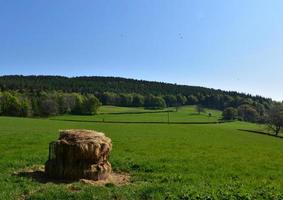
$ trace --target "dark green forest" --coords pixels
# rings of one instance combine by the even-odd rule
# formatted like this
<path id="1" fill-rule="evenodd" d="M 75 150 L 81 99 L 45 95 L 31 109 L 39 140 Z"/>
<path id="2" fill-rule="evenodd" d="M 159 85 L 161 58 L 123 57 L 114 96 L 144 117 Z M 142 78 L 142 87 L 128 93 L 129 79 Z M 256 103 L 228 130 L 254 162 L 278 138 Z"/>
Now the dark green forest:
<path id="1" fill-rule="evenodd" d="M 205 107 L 222 110 L 226 110 L 224 117 L 234 119 L 235 116 L 239 119 L 249 121 L 260 121 L 270 107 L 273 103 L 272 99 L 241 93 L 228 91 L 218 90 L 202 87 L 181 85 L 158 82 L 112 77 L 73 77 L 71 78 L 59 76 L 0 76 L 0 115 L 31 116 L 45 116 L 69 113 L 78 114 L 95 114 L 101 102 L 104 105 L 111 105 L 133 107 L 145 107 L 151 109 L 187 105 L 201 105 Z M 6 104 L 17 104 L 14 107 Z M 92 107 L 91 103 L 95 104 Z"/>

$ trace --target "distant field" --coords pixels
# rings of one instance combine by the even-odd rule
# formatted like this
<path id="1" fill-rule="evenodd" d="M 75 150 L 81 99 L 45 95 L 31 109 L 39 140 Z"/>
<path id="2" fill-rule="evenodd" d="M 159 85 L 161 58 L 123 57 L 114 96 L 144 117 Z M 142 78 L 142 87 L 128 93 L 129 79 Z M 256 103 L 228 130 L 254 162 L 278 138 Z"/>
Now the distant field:
<path id="1" fill-rule="evenodd" d="M 101 106 L 99 109 L 99 114 L 112 114 L 129 113 L 143 113 L 160 112 L 171 111 L 175 110 L 175 108 L 157 109 L 158 110 L 149 109 L 145 109 L 142 107 L 127 107 L 109 106 Z"/>
<path id="2" fill-rule="evenodd" d="M 0 199 L 114 199 L 283 199 L 283 139 L 249 132 L 243 130 L 256 131 L 264 131 L 263 127 L 255 124 L 236 122 L 221 124 L 143 124 L 107 123 L 60 121 L 45 119 L 31 119 L 4 117 L 0 117 Z M 57 139 L 59 129 L 69 129 L 76 128 L 92 129 L 104 132 L 113 139 L 113 151 L 111 155 L 111 162 L 115 171 L 130 172 L 133 182 L 129 185 L 118 187 L 112 185 L 101 187 L 84 185 L 80 183 L 65 184 L 41 183 L 26 177 L 13 175 L 15 171 L 19 171 L 37 165 L 43 165 L 48 157 L 48 145 L 50 141 Z M 166 113 L 146 113 L 142 114 L 103 114 L 106 120 L 147 120 L 166 120 Z M 177 113 L 171 111 L 172 120 L 204 121 L 209 120 L 206 114 L 196 115 L 192 107 L 185 107 Z M 103 107 L 101 112 L 105 113 L 122 112 L 129 112 L 128 108 L 119 108 Z M 93 117 L 81 116 L 63 116 L 62 119 L 100 119 L 101 115 Z M 212 111 L 213 120 L 217 120 L 220 116 L 220 111 Z"/>
<path id="3" fill-rule="evenodd" d="M 173 123 L 176 122 L 218 122 L 221 117 L 221 111 L 206 109 L 206 112 L 199 114 L 195 111 L 195 106 L 186 106 L 179 108 L 177 113 L 175 108 L 170 108 L 163 110 L 150 110 L 142 108 L 129 108 L 109 106 L 102 106 L 99 111 L 99 114 L 94 116 L 77 116 L 69 115 L 52 117 L 52 119 L 67 120 L 87 121 L 114 122 L 161 122 L 168 123 L 168 114 L 169 116 L 169 122 Z M 211 113 L 212 115 L 210 118 L 207 113 Z"/>

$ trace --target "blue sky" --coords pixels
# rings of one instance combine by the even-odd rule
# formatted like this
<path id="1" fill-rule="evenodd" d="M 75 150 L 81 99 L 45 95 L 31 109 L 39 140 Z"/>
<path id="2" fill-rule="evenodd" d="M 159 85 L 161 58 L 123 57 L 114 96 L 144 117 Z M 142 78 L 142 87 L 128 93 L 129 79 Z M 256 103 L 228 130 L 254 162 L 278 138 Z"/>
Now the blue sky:
<path id="1" fill-rule="evenodd" d="M 55 0 L 0 0 L 0 74 L 45 74 L 73 76 L 86 75 L 120 76 L 124 77 L 210 87 L 262 95 L 279 100 L 283 99 L 282 83 L 283 67 L 283 0 L 141 0 Z"/>

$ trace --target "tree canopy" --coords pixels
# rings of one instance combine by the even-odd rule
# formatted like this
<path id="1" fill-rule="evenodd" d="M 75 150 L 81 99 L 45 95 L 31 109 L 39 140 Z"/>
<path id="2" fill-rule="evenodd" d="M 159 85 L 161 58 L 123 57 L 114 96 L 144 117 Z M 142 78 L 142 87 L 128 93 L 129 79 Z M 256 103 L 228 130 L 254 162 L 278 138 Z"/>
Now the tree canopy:
<path id="1" fill-rule="evenodd" d="M 200 105 L 197 107 L 202 107 L 223 110 L 227 108 L 232 108 L 237 110 L 237 118 L 242 120 L 255 122 L 263 119 L 273 102 L 271 99 L 242 93 L 218 90 L 208 88 L 173 84 L 158 82 L 129 79 L 110 77 L 73 77 L 71 78 L 59 76 L 0 76 L 0 115 L 6 115 L 27 116 L 31 115 L 46 116 L 68 113 L 77 114 L 95 114 L 100 104 L 107 105 L 134 107 L 144 107 L 152 109 L 158 109 L 166 107 L 178 107 L 184 105 Z"/>

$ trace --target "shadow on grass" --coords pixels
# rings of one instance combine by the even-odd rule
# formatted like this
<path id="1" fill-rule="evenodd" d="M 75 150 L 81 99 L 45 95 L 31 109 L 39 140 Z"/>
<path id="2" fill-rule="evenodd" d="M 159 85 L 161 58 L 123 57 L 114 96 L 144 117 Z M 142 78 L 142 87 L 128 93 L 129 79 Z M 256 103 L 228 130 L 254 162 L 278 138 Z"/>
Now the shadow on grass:
<path id="1" fill-rule="evenodd" d="M 97 180 L 79 179 L 75 180 L 61 179 L 56 179 L 48 178 L 45 173 L 43 169 L 38 169 L 36 170 L 31 170 L 21 171 L 13 174 L 13 176 L 30 179 L 35 182 L 43 184 L 51 183 L 59 185 L 62 184 L 70 184 L 78 182 L 89 185 L 98 186 L 109 186 L 114 185 L 119 186 L 126 185 L 130 184 L 130 175 L 129 173 L 119 172 L 113 172 L 109 174 L 108 178 L 101 180 Z M 72 191 L 77 191 L 77 189 L 76 188 L 70 187 L 69 189 Z"/>
<path id="2" fill-rule="evenodd" d="M 39 183 L 45 184 L 49 183 L 60 184 L 68 184 L 73 183 L 78 181 L 74 180 L 60 180 L 48 178 L 44 172 L 45 171 L 40 170 L 36 170 L 34 171 L 24 171 L 12 174 L 14 175 L 14 176 L 27 178 Z"/>
<path id="3" fill-rule="evenodd" d="M 221 121 L 203 122 L 169 122 L 163 121 L 165 122 L 159 121 L 161 122 L 155 121 L 120 121 L 109 121 L 103 120 L 105 121 L 93 120 L 85 120 L 61 119 L 52 119 L 52 118 L 48 120 L 59 121 L 76 122 L 96 123 L 105 123 L 122 124 L 219 124 L 233 122 L 231 121 Z"/>
<path id="4" fill-rule="evenodd" d="M 163 111 L 149 111 L 133 112 L 121 112 L 105 113 L 100 113 L 100 115 L 109 115 L 107 114 L 116 115 L 123 115 L 138 114 L 151 114 L 162 113 L 166 113 L 171 112 L 169 113 L 175 112 L 177 111 L 171 110 L 165 110 Z"/>
<path id="5" fill-rule="evenodd" d="M 271 134 L 271 133 L 260 131 L 251 130 L 243 129 L 238 129 L 239 131 L 253 133 L 258 134 L 265 135 L 278 138 L 283 139 L 283 136 Z"/>
<path id="6" fill-rule="evenodd" d="M 186 115 L 193 116 L 203 116 L 205 114 L 194 113 L 190 113 Z"/>

